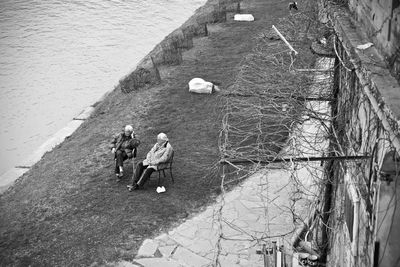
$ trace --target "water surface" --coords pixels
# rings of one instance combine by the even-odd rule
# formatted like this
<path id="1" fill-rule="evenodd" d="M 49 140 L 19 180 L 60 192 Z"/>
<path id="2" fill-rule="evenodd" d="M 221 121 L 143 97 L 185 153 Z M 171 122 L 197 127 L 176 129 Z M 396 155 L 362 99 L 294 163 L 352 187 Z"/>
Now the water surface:
<path id="1" fill-rule="evenodd" d="M 98 98 L 117 84 L 119 79 L 133 69 L 138 62 L 142 58 L 160 41 L 170 32 L 181 25 L 191 15 L 195 9 L 204 4 L 206 0 L 81 0 L 72 1 L 59 0 L 1 0 L 0 5 L 0 169 L 0 174 L 21 162 L 23 158 L 28 156 L 55 132 L 64 126 L 85 107 L 95 102 Z"/>

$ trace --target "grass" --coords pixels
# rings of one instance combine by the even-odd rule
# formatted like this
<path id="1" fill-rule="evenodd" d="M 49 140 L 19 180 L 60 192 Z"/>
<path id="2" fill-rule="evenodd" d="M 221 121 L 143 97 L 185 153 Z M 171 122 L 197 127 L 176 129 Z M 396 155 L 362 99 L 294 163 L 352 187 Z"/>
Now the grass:
<path id="1" fill-rule="evenodd" d="M 0 265 L 29 266 L 86 266 L 95 262 L 99 264 L 120 259 L 129 260 L 133 258 L 142 241 L 174 226 L 212 201 L 218 193 L 218 179 L 210 170 L 219 159 L 217 140 L 221 121 L 219 112 L 220 100 L 214 95 L 197 95 L 188 93 L 187 82 L 194 77 L 201 77 L 208 80 L 221 82 L 221 89 L 231 84 L 240 69 L 242 60 L 254 47 L 253 38 L 261 31 L 269 27 L 280 17 L 287 15 L 286 2 L 278 1 L 253 0 L 243 2 L 243 13 L 252 13 L 258 20 L 252 23 L 238 23 L 230 21 L 209 26 L 210 36 L 194 39 L 194 48 L 184 53 L 183 64 L 176 66 L 165 66 L 161 68 L 162 84 L 124 95 L 118 90 L 113 92 L 99 105 L 96 113 L 86 122 L 65 142 L 49 153 L 7 192 L 0 197 Z M 171 184 L 169 177 L 163 182 L 168 192 L 158 195 L 155 191 L 157 179 L 151 179 L 144 190 L 130 193 L 126 189 L 127 179 L 119 183 L 114 180 L 112 156 L 108 147 L 111 136 L 128 123 L 132 123 L 142 143 L 139 149 L 139 157 L 143 157 L 153 144 L 158 133 L 163 131 L 168 135 L 175 150 L 174 176 L 176 184 Z M 125 177 L 131 176 L 131 169 L 127 167 Z"/>

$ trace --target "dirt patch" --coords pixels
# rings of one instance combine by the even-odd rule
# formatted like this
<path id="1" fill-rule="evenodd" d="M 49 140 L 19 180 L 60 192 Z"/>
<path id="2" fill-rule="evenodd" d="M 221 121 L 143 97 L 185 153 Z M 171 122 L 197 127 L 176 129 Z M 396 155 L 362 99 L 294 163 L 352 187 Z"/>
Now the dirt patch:
<path id="1" fill-rule="evenodd" d="M 252 39 L 262 30 L 268 28 L 280 17 L 288 15 L 286 3 L 278 0 L 271 1 L 253 0 L 242 3 L 243 13 L 253 13 L 257 20 L 252 23 L 240 23 L 229 21 L 209 26 L 209 36 L 194 39 L 193 49 L 183 53 L 183 62 L 177 66 L 160 66 L 161 84 L 124 95 L 119 89 L 111 93 L 98 107 L 96 113 L 62 144 L 49 153 L 0 198 L 0 253 L 1 265 L 30 266 L 64 266 L 89 265 L 95 262 L 102 263 L 119 259 L 132 259 L 142 241 L 170 228 L 214 199 L 217 194 L 218 180 L 213 178 L 217 169 L 213 168 L 219 157 L 217 140 L 220 128 L 220 99 L 214 95 L 197 95 L 188 93 L 187 82 L 194 77 L 201 77 L 207 80 L 220 82 L 223 88 L 231 84 L 241 67 L 240 63 L 254 46 Z M 163 182 L 168 192 L 158 195 L 155 191 L 157 181 L 156 176 L 147 184 L 145 189 L 131 193 L 126 190 L 128 179 L 118 183 L 114 180 L 112 156 L 108 148 L 110 137 L 126 123 L 132 123 L 142 141 L 138 156 L 143 158 L 155 140 L 156 133 L 164 132 L 168 135 L 175 150 L 174 176 L 176 184 L 172 184 L 168 176 Z M 126 167 L 125 177 L 130 177 L 132 168 Z"/>

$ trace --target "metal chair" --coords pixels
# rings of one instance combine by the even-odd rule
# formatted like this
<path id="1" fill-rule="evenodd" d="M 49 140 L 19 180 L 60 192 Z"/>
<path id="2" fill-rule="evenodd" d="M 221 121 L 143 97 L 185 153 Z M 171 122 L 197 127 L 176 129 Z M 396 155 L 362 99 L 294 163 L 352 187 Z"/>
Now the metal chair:
<path id="1" fill-rule="evenodd" d="M 173 184 L 174 182 L 174 180 L 172 172 L 172 168 L 174 156 L 174 151 L 172 151 L 172 153 L 168 161 L 162 164 L 165 165 L 161 168 L 157 169 L 158 173 L 158 186 L 160 186 L 161 176 L 161 171 L 163 174 L 164 178 L 166 177 L 165 170 L 170 170 L 170 174 L 172 182 Z"/>

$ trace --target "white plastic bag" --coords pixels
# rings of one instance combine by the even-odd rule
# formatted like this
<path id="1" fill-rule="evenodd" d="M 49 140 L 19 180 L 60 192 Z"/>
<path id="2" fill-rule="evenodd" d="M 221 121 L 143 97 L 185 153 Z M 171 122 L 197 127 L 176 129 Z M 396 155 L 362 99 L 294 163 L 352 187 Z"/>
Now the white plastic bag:
<path id="1" fill-rule="evenodd" d="M 357 49 L 364 50 L 372 46 L 374 44 L 370 42 L 360 45 L 357 46 Z"/>
<path id="2" fill-rule="evenodd" d="M 235 14 L 234 16 L 234 20 L 237 21 L 254 21 L 254 16 L 251 14 Z"/>
<path id="3" fill-rule="evenodd" d="M 157 193 L 161 193 L 166 192 L 166 190 L 164 186 L 158 186 L 156 190 Z"/>
<path id="4" fill-rule="evenodd" d="M 212 93 L 213 83 L 209 82 L 206 81 L 200 78 L 193 78 L 189 83 L 189 92 L 195 93 L 206 94 L 210 94 Z"/>

